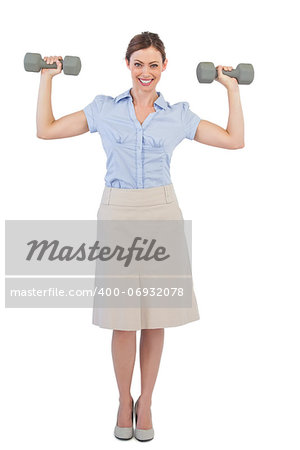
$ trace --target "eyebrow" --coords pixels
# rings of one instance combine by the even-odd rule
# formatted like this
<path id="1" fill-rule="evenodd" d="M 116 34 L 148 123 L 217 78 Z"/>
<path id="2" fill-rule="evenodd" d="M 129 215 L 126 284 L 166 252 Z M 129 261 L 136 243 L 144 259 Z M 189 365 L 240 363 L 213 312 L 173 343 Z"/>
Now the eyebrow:
<path id="1" fill-rule="evenodd" d="M 157 64 L 158 62 L 159 61 L 154 61 L 149 64 L 151 64 L 156 62 Z M 133 60 L 136 61 L 143 62 L 137 59 Z"/>

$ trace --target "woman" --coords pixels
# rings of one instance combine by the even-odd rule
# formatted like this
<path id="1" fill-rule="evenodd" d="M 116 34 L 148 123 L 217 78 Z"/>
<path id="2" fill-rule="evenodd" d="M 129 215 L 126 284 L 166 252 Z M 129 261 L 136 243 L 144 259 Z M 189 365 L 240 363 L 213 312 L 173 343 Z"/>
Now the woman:
<path id="1" fill-rule="evenodd" d="M 229 115 L 227 129 L 202 119 L 190 110 L 187 101 L 170 105 L 156 89 L 162 73 L 168 64 L 164 46 L 157 33 L 143 32 L 131 39 L 126 52 L 125 60 L 132 77 L 132 87 L 115 98 L 100 94 L 82 110 L 55 120 L 51 107 L 51 82 L 53 77 L 61 72 L 60 56 L 43 57 L 47 63 L 57 62 L 57 69 L 42 69 L 37 110 L 37 137 L 44 139 L 54 139 L 74 136 L 89 132 L 99 132 L 107 157 L 107 170 L 104 190 L 98 214 L 99 223 L 105 220 L 155 219 L 160 220 L 183 219 L 170 176 L 170 162 L 173 150 L 184 138 L 192 139 L 203 144 L 230 149 L 244 148 L 244 124 L 237 80 L 223 74 L 221 69 L 232 70 L 232 66 L 218 66 L 218 81 L 228 89 Z M 121 314 L 118 308 L 94 308 L 93 323 L 101 327 L 113 329 L 112 338 L 112 356 L 119 392 L 119 406 L 114 435 L 121 439 L 130 439 L 133 435 L 133 416 L 136 420 L 135 437 L 140 440 L 149 440 L 154 438 L 151 410 L 152 395 L 158 372 L 164 341 L 164 328 L 180 325 L 200 319 L 195 296 L 193 291 L 191 308 L 154 308 L 142 311 L 137 307 L 124 309 Z M 140 350 L 141 378 L 141 394 L 134 405 L 130 390 L 136 354 L 136 332 L 141 329 Z"/>

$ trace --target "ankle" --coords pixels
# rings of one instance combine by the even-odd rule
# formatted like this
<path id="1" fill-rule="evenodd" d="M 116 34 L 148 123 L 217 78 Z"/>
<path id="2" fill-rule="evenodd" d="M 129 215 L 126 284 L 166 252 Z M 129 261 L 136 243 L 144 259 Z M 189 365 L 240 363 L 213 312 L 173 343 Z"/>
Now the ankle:
<path id="1" fill-rule="evenodd" d="M 138 404 L 140 405 L 142 404 L 144 406 L 151 407 L 152 401 L 152 400 L 151 396 L 150 396 L 146 394 L 141 394 L 138 400 Z"/>
<path id="2" fill-rule="evenodd" d="M 129 394 L 130 395 L 123 396 L 119 396 L 119 403 L 123 405 L 133 406 L 132 405 L 133 399 L 131 395 Z"/>

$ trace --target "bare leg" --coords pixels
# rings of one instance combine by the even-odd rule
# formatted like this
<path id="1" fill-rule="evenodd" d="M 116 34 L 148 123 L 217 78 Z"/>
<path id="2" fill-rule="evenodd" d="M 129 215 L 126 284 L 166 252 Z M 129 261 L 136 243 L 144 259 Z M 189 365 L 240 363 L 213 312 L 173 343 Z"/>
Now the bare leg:
<path id="1" fill-rule="evenodd" d="M 113 330 L 111 347 L 112 351 L 113 363 L 118 386 L 119 392 L 119 399 L 120 403 L 118 413 L 118 418 L 117 425 L 121 427 L 132 427 L 132 397 L 130 391 L 134 366 L 136 354 L 136 331 Z"/>
<path id="2" fill-rule="evenodd" d="M 141 329 L 140 348 L 140 357 L 141 379 L 141 394 L 138 401 L 137 413 L 138 417 L 137 428 L 146 429 L 152 428 L 151 411 L 151 405 L 152 395 L 158 372 L 163 348 L 164 338 L 164 328 L 157 329 Z"/>

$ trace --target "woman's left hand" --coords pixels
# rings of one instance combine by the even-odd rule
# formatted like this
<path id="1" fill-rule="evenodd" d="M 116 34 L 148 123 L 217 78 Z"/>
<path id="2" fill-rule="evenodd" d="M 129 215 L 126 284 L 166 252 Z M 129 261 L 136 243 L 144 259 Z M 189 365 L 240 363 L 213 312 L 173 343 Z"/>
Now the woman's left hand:
<path id="1" fill-rule="evenodd" d="M 236 78 L 228 76 L 229 75 L 224 75 L 222 71 L 223 69 L 226 71 L 230 71 L 234 68 L 231 66 L 225 66 L 219 65 L 216 67 L 218 72 L 218 76 L 216 79 L 216 81 L 220 82 L 222 84 L 228 89 L 230 89 L 238 87 L 238 82 Z"/>

